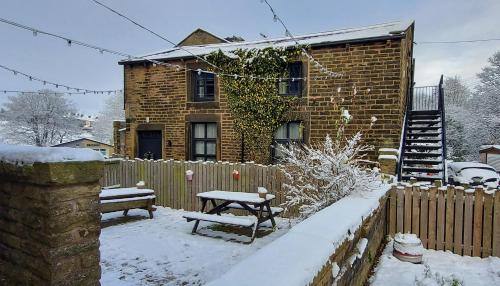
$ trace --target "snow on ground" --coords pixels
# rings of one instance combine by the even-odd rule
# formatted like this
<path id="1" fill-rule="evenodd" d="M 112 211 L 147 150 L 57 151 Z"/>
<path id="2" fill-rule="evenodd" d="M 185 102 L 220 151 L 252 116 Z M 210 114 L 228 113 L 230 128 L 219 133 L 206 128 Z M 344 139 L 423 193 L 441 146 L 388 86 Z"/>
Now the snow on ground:
<path id="1" fill-rule="evenodd" d="M 237 243 L 250 240 L 248 236 L 216 230 L 217 224 L 201 222 L 198 232 L 212 237 L 191 234 L 194 222 L 187 222 L 182 217 L 183 211 L 168 208 L 158 207 L 154 219 L 147 219 L 147 212 L 143 210 L 130 210 L 128 218 L 124 218 L 121 212 L 103 214 L 103 227 L 100 238 L 101 262 L 102 273 L 101 284 L 105 286 L 126 285 L 201 285 L 218 277 L 229 270 L 232 266 L 288 231 L 289 223 L 287 219 L 277 218 L 278 230 L 270 233 L 270 227 L 258 232 L 257 238 L 250 244 Z M 263 232 L 269 233 L 261 238 Z M 208 225 L 215 229 L 207 228 Z"/>
<path id="2" fill-rule="evenodd" d="M 423 250 L 423 264 L 414 264 L 407 262 L 403 262 L 392 256 L 393 244 L 391 241 L 386 247 L 375 270 L 375 274 L 370 281 L 372 286 L 401 285 L 399 286 L 412 285 L 463 285 L 467 286 L 484 285 L 500 285 L 500 258 L 492 257 L 482 259 L 477 257 L 460 256 L 449 252 L 430 250 Z M 461 282 L 461 284 L 453 284 L 453 282 Z"/>

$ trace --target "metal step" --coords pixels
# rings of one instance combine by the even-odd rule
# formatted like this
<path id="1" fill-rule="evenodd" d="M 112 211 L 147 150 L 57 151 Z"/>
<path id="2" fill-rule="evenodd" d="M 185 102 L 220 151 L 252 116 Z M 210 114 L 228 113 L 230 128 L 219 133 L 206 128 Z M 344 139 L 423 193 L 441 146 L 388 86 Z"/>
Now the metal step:
<path id="1" fill-rule="evenodd" d="M 410 139 L 409 137 L 415 138 L 418 137 L 435 137 L 441 135 L 441 133 L 439 132 L 427 132 L 423 133 L 423 132 L 418 133 L 408 132 L 407 135 L 408 139 Z"/>
<path id="2" fill-rule="evenodd" d="M 405 148 L 405 150 L 437 150 L 442 148 L 442 146 L 440 145 L 406 145 Z"/>
<path id="3" fill-rule="evenodd" d="M 404 166 L 403 169 L 403 171 L 408 172 L 413 172 L 430 173 L 438 173 L 444 171 L 441 169 L 437 169 L 421 167 L 408 167 Z"/>
<path id="4" fill-rule="evenodd" d="M 441 111 L 439 110 L 421 110 L 417 111 L 410 111 L 410 114 L 413 115 L 440 115 L 441 113 Z"/>
<path id="5" fill-rule="evenodd" d="M 412 120 L 410 119 L 409 123 L 410 127 L 411 125 L 424 124 L 433 125 L 441 123 L 441 120 L 437 120 L 421 119 L 416 119 Z"/>
<path id="6" fill-rule="evenodd" d="M 441 160 L 423 159 L 403 159 L 403 165 L 411 165 L 415 164 L 428 165 L 435 165 L 442 164 L 442 162 Z"/>
<path id="7" fill-rule="evenodd" d="M 427 181 L 431 182 L 435 180 L 440 180 L 443 178 L 439 176 L 420 176 L 408 175 L 404 174 L 406 175 L 402 175 L 402 179 L 408 181 L 411 179 L 409 178 L 414 178 L 418 181 Z"/>
<path id="8" fill-rule="evenodd" d="M 405 142 L 410 143 L 437 143 L 441 142 L 441 139 L 413 139 L 409 138 L 405 140 L 407 141 Z"/>
<path id="9" fill-rule="evenodd" d="M 427 115 L 423 114 L 425 115 L 410 115 L 409 120 L 436 120 L 440 119 L 441 116 L 439 115 Z"/>
<path id="10" fill-rule="evenodd" d="M 414 152 L 404 152 L 404 156 L 408 157 L 419 158 L 437 157 L 439 157 L 443 155 L 440 153 L 432 153 Z"/>
<path id="11" fill-rule="evenodd" d="M 422 131 L 429 130 L 438 130 L 442 127 L 438 126 L 409 126 L 408 129 L 411 130 L 424 130 Z"/>

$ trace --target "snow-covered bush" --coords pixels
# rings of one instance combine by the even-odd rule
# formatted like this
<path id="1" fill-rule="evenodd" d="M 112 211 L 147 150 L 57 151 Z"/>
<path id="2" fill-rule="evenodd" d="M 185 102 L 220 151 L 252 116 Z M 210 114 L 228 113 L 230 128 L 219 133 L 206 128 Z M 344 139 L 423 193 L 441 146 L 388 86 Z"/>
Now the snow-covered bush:
<path id="1" fill-rule="evenodd" d="M 436 285 L 439 286 L 460 286 L 464 285 L 463 282 L 453 275 L 453 274 L 449 276 L 445 274 L 442 274 L 438 272 L 433 272 L 428 264 L 424 264 L 424 271 L 422 277 L 415 277 L 415 285 L 420 286 Z"/>
<path id="2" fill-rule="evenodd" d="M 341 136 L 334 140 L 327 135 L 325 141 L 313 146 L 307 146 L 292 144 L 286 147 L 281 146 L 282 158 L 280 167 L 288 182 L 284 185 L 286 201 L 281 205 L 288 211 L 297 207 L 302 219 L 303 219 L 328 206 L 340 199 L 356 191 L 372 190 L 382 183 L 377 172 L 364 167 L 368 161 L 363 159 L 365 153 L 373 148 L 359 143 L 362 136 L 359 131 L 355 136 L 344 141 Z"/>

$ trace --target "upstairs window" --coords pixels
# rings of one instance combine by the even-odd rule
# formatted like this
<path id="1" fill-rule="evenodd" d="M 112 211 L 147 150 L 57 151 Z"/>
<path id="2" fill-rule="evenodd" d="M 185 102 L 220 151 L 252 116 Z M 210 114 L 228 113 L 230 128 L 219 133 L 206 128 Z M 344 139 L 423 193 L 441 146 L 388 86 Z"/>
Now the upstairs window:
<path id="1" fill-rule="evenodd" d="M 205 161 L 216 161 L 217 129 L 217 123 L 192 123 L 192 147 L 191 158 L 196 161 L 200 160 Z"/>
<path id="2" fill-rule="evenodd" d="M 291 143 L 303 143 L 303 127 L 302 122 L 296 121 L 294 122 L 289 122 L 282 125 L 275 131 L 273 138 L 273 150 L 272 155 L 274 161 L 279 160 L 282 156 L 279 145 L 286 147 Z"/>
<path id="3" fill-rule="evenodd" d="M 201 102 L 206 101 L 214 101 L 215 97 L 215 78 L 214 74 L 202 72 L 194 71 L 192 72 L 193 84 L 193 101 Z"/>
<path id="4" fill-rule="evenodd" d="M 280 95 L 291 96 L 295 96 L 299 97 L 302 96 L 302 79 L 303 75 L 302 68 L 302 62 L 297 62 L 288 64 L 288 80 L 283 80 L 278 83 L 279 93 Z"/>

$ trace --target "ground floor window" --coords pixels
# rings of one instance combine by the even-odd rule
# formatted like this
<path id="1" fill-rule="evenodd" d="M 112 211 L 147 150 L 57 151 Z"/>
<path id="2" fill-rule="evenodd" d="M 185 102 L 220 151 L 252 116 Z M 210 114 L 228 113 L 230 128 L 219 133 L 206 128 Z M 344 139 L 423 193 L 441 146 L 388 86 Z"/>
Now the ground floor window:
<path id="1" fill-rule="evenodd" d="M 287 146 L 291 143 L 303 143 L 303 126 L 302 122 L 298 121 L 294 121 L 292 122 L 288 122 L 281 125 L 275 132 L 273 138 L 273 148 L 272 152 L 273 160 L 275 161 L 279 160 L 282 156 L 281 152 L 279 147 L 280 145 Z"/>
<path id="2" fill-rule="evenodd" d="M 212 161 L 216 161 L 217 155 L 217 147 L 217 123 L 209 122 L 211 123 L 192 123 L 192 146 L 191 159 L 194 160 Z"/>

